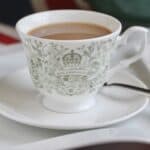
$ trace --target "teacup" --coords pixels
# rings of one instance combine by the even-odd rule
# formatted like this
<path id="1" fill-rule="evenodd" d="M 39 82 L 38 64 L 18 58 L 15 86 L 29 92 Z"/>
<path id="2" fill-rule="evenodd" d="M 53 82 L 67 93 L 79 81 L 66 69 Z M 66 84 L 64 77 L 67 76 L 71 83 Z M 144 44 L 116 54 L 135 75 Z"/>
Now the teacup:
<path id="1" fill-rule="evenodd" d="M 137 54 L 131 58 L 118 62 L 118 64 L 130 64 L 134 62 L 140 58 L 146 44 L 147 34 L 147 29 L 137 26 L 129 28 L 122 36 L 119 36 L 122 26 L 119 20 L 109 15 L 92 11 L 76 10 L 57 10 L 53 11 L 49 11 L 32 14 L 21 19 L 17 22 L 16 28 L 22 40 L 26 54 L 28 65 L 32 80 L 35 86 L 38 90 L 43 96 L 43 105 L 52 110 L 59 112 L 67 112 L 65 113 L 79 112 L 90 108 L 96 104 L 95 96 L 98 91 L 108 79 L 110 74 L 115 71 L 118 66 L 114 68 L 110 68 L 110 59 L 111 55 L 118 45 L 123 44 L 128 44 L 128 40 L 134 35 L 141 36 L 141 43 L 137 43 L 139 46 Z M 29 35 L 28 32 L 37 27 L 48 24 L 60 23 L 63 22 L 74 22 L 91 23 L 106 27 L 112 32 L 106 35 L 94 38 L 77 40 L 57 40 L 45 39 Z M 65 57 L 69 58 L 70 62 L 66 61 Z"/>

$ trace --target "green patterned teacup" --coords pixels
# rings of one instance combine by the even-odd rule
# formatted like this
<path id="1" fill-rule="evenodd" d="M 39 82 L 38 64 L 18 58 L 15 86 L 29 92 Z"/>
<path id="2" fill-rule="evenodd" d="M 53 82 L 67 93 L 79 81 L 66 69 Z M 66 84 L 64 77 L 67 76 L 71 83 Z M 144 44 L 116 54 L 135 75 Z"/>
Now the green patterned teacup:
<path id="1" fill-rule="evenodd" d="M 128 41 L 132 35 L 140 34 L 145 36 L 141 36 L 143 41 L 140 46 L 140 50 L 144 49 L 145 43 L 145 37 L 146 29 L 141 27 L 133 27 L 127 30 L 120 39 L 121 24 L 118 20 L 111 16 L 104 14 L 96 12 L 79 10 L 58 10 L 52 11 L 42 12 L 30 15 L 22 19 L 17 23 L 16 27 L 19 34 L 23 42 L 28 62 L 28 65 L 32 80 L 35 86 L 40 92 L 44 96 L 43 100 L 43 104 L 48 108 L 60 112 L 77 112 L 88 109 L 94 105 L 95 101 L 94 97 L 99 88 L 103 86 L 104 82 L 106 82 L 108 75 L 112 69 L 109 68 L 110 60 L 110 55 L 118 43 L 124 43 Z M 61 23 L 62 22 L 74 22 L 91 23 L 103 26 L 111 30 L 112 33 L 99 37 L 89 39 L 77 40 L 53 40 L 40 38 L 32 36 L 27 34 L 30 30 L 45 24 Z M 121 63 L 131 63 L 137 60 L 141 55 L 141 50 L 137 55 L 127 60 L 121 61 Z"/>

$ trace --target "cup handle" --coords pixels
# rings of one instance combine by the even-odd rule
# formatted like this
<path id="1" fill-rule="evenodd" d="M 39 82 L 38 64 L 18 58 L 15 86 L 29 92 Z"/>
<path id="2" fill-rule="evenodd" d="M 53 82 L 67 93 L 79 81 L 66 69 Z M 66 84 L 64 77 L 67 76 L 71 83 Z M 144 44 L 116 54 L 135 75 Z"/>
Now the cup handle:
<path id="1" fill-rule="evenodd" d="M 135 47 L 137 52 L 138 53 L 131 57 L 130 58 L 124 59 L 117 63 L 117 65 L 112 68 L 109 69 L 108 74 L 108 78 L 114 74 L 117 70 L 128 67 L 131 64 L 135 62 L 141 58 L 142 54 L 146 47 L 147 43 L 147 37 L 148 29 L 144 28 L 146 27 L 136 26 L 134 26 L 129 28 L 122 34 L 124 35 L 119 36 L 117 40 L 118 40 L 117 45 L 118 48 L 120 45 L 125 46 L 128 44 L 132 37 L 132 36 L 135 37 L 139 36 L 141 38 L 140 41 L 142 42 L 138 43 L 137 41 L 138 46 L 139 44 L 138 48 Z"/>

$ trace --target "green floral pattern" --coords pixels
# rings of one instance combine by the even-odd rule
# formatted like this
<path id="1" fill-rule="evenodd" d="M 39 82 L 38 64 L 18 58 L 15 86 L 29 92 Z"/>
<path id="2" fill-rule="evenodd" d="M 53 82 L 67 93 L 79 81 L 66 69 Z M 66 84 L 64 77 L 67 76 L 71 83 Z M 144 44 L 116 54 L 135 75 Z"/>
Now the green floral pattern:
<path id="1" fill-rule="evenodd" d="M 63 43 L 59 44 L 55 42 L 44 42 L 40 40 L 36 39 L 28 38 L 24 38 L 24 46 L 26 50 L 29 67 L 33 82 L 35 86 L 49 93 L 57 93 L 63 95 L 70 95 L 68 96 L 79 95 L 85 93 L 91 93 L 103 84 L 105 80 L 105 75 L 107 71 L 109 66 L 110 52 L 109 52 L 114 43 L 112 39 L 106 39 L 105 41 L 86 43 L 81 45 L 73 46 L 67 46 Z"/>

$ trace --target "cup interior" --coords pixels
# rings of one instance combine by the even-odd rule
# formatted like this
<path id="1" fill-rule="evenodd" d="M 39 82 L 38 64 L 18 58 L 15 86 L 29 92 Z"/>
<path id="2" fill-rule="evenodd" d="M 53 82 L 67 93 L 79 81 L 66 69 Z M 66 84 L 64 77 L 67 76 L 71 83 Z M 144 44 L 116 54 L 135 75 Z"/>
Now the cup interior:
<path id="1" fill-rule="evenodd" d="M 16 27 L 18 31 L 23 33 L 26 34 L 31 30 L 37 27 L 48 24 L 60 23 L 67 22 L 72 22 L 89 23 L 94 24 L 106 27 L 107 28 L 113 32 L 120 32 L 121 28 L 121 23 L 115 18 L 111 16 L 101 13 L 92 11 L 78 10 L 56 10 L 54 11 L 47 11 L 33 14 L 25 17 L 20 20 L 16 25 Z"/>

